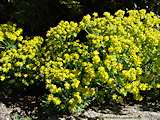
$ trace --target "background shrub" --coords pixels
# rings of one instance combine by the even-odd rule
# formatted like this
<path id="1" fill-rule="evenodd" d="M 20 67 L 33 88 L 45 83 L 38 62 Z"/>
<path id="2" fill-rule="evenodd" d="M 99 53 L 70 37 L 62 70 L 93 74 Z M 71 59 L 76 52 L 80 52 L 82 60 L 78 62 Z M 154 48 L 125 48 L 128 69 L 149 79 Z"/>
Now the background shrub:
<path id="1" fill-rule="evenodd" d="M 11 25 L 4 24 L 0 26 L 0 31 L 1 35 L 0 36 L 1 40 L 0 41 L 1 45 L 0 58 L 0 81 L 2 81 L 12 83 L 16 83 L 13 85 L 17 86 L 16 85 L 20 87 L 21 85 L 23 86 L 30 85 L 34 83 L 38 80 L 39 83 L 40 77 L 38 70 L 39 71 L 40 64 L 40 60 L 39 60 L 41 52 L 40 53 L 41 47 L 41 43 L 42 45 L 43 39 L 40 37 L 35 37 L 32 39 L 28 38 L 24 39 L 23 38 L 21 35 L 22 31 L 22 29 L 18 29 L 14 24 L 13 26 Z"/>
<path id="2" fill-rule="evenodd" d="M 122 9 L 122 10 L 139 9 L 146 9 L 149 11 L 153 11 L 157 14 L 159 14 L 159 0 L 100 0 L 102 1 L 96 0 L 45 0 L 39 0 L 37 3 L 37 0 L 1 0 L 0 5 L 0 23 L 5 23 L 9 21 L 15 23 L 24 29 L 24 34 L 29 36 L 36 35 L 41 35 L 45 36 L 46 29 L 47 30 L 48 30 L 50 26 L 56 26 L 61 20 L 74 21 L 78 21 L 78 22 L 82 19 L 84 15 L 94 13 L 92 12 L 97 12 L 101 15 L 106 11 L 111 12 L 109 13 L 114 14 L 117 10 Z"/>

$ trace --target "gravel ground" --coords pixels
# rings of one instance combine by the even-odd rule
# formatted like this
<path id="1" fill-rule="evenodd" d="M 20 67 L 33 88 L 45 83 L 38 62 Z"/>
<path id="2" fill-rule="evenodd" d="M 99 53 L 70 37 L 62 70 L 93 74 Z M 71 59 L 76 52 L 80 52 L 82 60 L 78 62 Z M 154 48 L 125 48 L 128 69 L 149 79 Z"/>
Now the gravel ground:
<path id="1" fill-rule="evenodd" d="M 90 119 L 95 120 L 160 120 L 160 112 L 156 112 L 144 111 L 140 111 L 140 109 L 138 109 L 137 105 L 133 106 L 126 106 L 121 110 L 119 114 L 116 114 L 108 111 L 107 109 L 102 111 L 96 111 L 92 109 L 90 109 L 87 111 L 83 113 L 84 118 L 86 118 L 86 120 L 92 120 Z"/>
<path id="2" fill-rule="evenodd" d="M 78 115 L 70 116 L 65 116 L 61 117 L 51 116 L 48 120 L 160 120 L 160 112 L 145 111 L 141 111 L 140 107 L 142 107 L 139 105 L 129 106 L 125 105 L 117 114 L 115 111 L 110 110 L 106 108 L 102 110 L 99 110 L 101 109 L 94 107 L 96 108 L 91 108 L 87 110 L 83 113 Z M 11 113 L 16 110 L 19 111 L 20 111 L 20 108 L 7 108 L 4 103 L 0 103 L 0 120 L 11 120 Z M 47 120 L 47 117 L 46 119 Z"/>

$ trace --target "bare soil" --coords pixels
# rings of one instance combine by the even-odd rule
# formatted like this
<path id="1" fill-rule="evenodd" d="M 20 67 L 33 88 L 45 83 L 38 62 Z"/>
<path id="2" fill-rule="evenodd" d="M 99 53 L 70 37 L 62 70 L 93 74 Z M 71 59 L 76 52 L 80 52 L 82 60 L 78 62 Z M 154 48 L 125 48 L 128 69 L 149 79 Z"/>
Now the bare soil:
<path id="1" fill-rule="evenodd" d="M 105 109 L 103 106 L 103 109 L 96 107 L 94 107 L 90 108 L 83 113 L 76 115 L 69 116 L 65 115 L 61 116 L 55 115 L 54 114 L 44 118 L 42 117 L 40 118 L 36 117 L 32 119 L 45 120 L 160 120 L 160 112 L 158 111 L 156 111 L 156 112 L 152 110 L 150 111 L 146 111 L 141 108 L 143 106 L 136 104 L 132 106 L 128 105 L 123 106 L 120 110 L 116 110 L 118 108 L 114 108 L 112 110 L 106 107 Z M 19 106 L 20 107 L 12 106 L 6 107 L 6 105 L 2 103 L 0 103 L 0 120 L 11 120 L 11 119 L 14 114 L 14 113 L 18 113 L 22 115 L 20 116 L 26 116 L 26 111 Z M 33 110 L 32 112 L 34 112 Z"/>
<path id="2" fill-rule="evenodd" d="M 145 101 L 138 104 L 139 103 L 126 103 L 123 105 L 121 105 L 110 103 L 105 104 L 97 106 L 98 105 L 92 106 L 92 105 L 82 113 L 74 115 L 61 115 L 54 113 L 48 113 L 48 111 L 40 109 L 40 103 L 38 98 L 39 96 L 32 95 L 27 93 L 20 93 L 16 95 L 11 93 L 10 95 L 7 95 L 1 91 L 0 92 L 0 120 L 14 120 L 12 119 L 15 114 L 18 114 L 23 117 L 28 116 L 34 120 L 160 120 L 160 97 L 153 99 L 145 100 Z M 9 89 L 5 92 L 10 93 Z"/>

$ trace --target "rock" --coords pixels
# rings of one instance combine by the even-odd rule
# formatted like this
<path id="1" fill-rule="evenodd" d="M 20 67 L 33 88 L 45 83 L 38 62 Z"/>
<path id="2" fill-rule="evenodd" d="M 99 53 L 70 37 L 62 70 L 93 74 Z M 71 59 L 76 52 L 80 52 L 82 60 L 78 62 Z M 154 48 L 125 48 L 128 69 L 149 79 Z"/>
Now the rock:
<path id="1" fill-rule="evenodd" d="M 10 115 L 10 114 L 12 111 L 12 109 L 11 108 L 7 108 L 5 104 L 1 103 L 0 104 L 0 120 L 11 120 Z"/>
<path id="2" fill-rule="evenodd" d="M 100 112 L 97 110 L 90 109 L 84 112 L 81 118 L 83 118 L 78 120 L 160 120 L 160 112 L 143 111 L 140 110 L 138 105 L 134 105 L 136 106 L 126 106 L 123 108 L 121 110 L 119 114 L 111 113 L 110 114 L 106 108 L 106 112 L 104 112 L 105 110 L 104 108 L 103 112 Z"/>

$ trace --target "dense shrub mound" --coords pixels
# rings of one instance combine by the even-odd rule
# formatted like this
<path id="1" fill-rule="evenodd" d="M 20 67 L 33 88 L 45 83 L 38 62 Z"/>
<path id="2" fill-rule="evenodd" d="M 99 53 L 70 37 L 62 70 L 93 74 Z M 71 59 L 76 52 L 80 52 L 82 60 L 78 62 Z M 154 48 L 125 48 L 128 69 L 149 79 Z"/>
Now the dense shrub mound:
<path id="1" fill-rule="evenodd" d="M 62 21 L 55 27 L 50 29 L 47 33 L 47 39 L 43 42 L 43 38 L 37 37 L 30 40 L 22 40 L 16 48 L 12 48 L 2 51 L 0 65 L 1 81 L 16 80 L 27 85 L 33 84 L 36 79 L 39 82 L 45 81 L 46 83 L 47 97 L 46 102 L 53 110 L 62 111 L 77 112 L 82 110 L 94 101 L 102 102 L 111 99 L 117 102 L 123 102 L 123 99 L 129 97 L 128 94 L 132 94 L 135 100 L 142 101 L 144 96 L 143 91 L 154 91 L 160 89 L 160 76 L 159 72 L 160 66 L 160 34 L 159 27 L 160 19 L 152 12 L 148 13 L 144 10 L 131 10 L 126 13 L 120 10 L 115 13 L 114 17 L 107 12 L 104 13 L 104 17 L 98 17 L 98 13 L 94 13 L 93 16 L 87 15 L 79 23 Z"/>
<path id="2" fill-rule="evenodd" d="M 33 39 L 25 38 L 27 39 L 23 39 L 22 35 L 21 37 L 22 29 L 17 29 L 15 25 L 9 25 L 5 24 L 0 26 L 0 45 L 1 49 L 0 54 L 0 80 L 6 82 L 6 81 L 15 85 L 22 86 L 24 87 L 24 85 L 27 86 L 33 84 L 37 80 L 40 78 L 39 73 L 40 63 L 39 59 L 41 47 L 43 40 L 41 37 L 34 37 Z"/>

